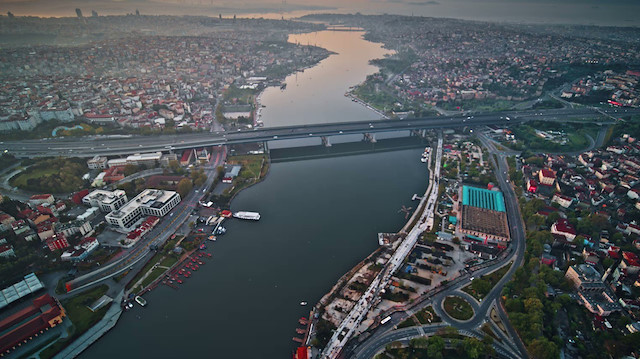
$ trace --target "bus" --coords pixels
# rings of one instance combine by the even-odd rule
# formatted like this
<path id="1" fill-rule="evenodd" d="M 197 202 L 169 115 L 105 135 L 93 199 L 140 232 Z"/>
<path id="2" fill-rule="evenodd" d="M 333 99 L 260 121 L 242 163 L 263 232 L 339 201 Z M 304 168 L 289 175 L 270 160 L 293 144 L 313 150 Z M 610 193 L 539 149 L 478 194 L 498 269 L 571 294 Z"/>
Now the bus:
<path id="1" fill-rule="evenodd" d="M 383 325 L 387 323 L 387 322 L 391 320 L 391 316 L 387 316 L 387 317 L 381 320 L 380 324 Z"/>

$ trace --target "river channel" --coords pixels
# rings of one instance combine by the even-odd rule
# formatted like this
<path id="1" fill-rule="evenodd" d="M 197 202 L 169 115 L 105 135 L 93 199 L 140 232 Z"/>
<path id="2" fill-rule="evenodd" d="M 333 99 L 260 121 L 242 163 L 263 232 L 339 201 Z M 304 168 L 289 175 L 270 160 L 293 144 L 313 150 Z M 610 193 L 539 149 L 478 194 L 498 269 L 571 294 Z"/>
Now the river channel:
<path id="1" fill-rule="evenodd" d="M 405 222 L 404 215 L 397 212 L 403 205 L 414 206 L 410 200 L 413 193 L 424 193 L 426 186 L 426 166 L 419 161 L 421 150 L 416 149 L 290 162 L 274 163 L 265 181 L 240 193 L 232 203 L 232 210 L 259 211 L 262 216 L 259 222 L 226 221 L 227 234 L 208 247 L 214 256 L 177 290 L 162 286 L 144 296 L 149 304 L 144 309 L 138 306 L 122 315 L 116 327 L 81 355 L 86 358 L 289 358 L 295 345 L 292 339 L 300 317 L 308 315 L 310 307 L 300 307 L 301 300 L 314 305 L 343 274 L 377 247 L 377 232 L 396 232 Z M 299 35 L 291 39 L 309 37 L 311 43 L 336 52 L 317 66 L 287 78 L 287 89 L 281 92 L 279 88 L 268 90 L 262 98 L 265 109 L 263 120 L 267 126 L 306 123 L 374 119 L 380 116 L 342 96 L 348 88 L 364 80 L 366 75 L 375 71 L 367 62 L 384 54 L 386 50 L 362 39 L 362 34 L 354 32 L 322 32 L 317 34 Z"/>

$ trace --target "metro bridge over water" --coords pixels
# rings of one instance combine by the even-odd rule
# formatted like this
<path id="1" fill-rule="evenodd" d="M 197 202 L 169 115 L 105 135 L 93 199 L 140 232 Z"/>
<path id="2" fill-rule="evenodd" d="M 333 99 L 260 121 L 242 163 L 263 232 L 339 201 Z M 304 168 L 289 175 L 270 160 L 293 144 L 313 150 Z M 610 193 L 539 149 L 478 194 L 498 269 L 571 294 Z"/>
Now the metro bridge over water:
<path id="1" fill-rule="evenodd" d="M 335 136 L 359 134 L 366 140 L 374 142 L 376 133 L 387 132 L 484 126 L 489 125 L 505 125 L 533 120 L 567 122 L 583 122 L 585 118 L 591 119 L 600 124 L 611 124 L 623 115 L 640 114 L 640 109 L 600 109 L 584 108 L 572 109 L 568 108 L 530 111 L 510 111 L 451 116 L 436 116 L 407 119 L 389 119 L 373 121 L 359 121 L 276 127 L 257 128 L 232 132 L 200 133 L 170 135 L 130 136 L 104 136 L 16 141 L 5 142 L 0 147 L 17 156 L 25 157 L 62 156 L 91 157 L 98 155 L 123 155 L 142 152 L 168 151 L 223 145 L 320 137 L 325 145 L 330 145 L 330 137 Z"/>

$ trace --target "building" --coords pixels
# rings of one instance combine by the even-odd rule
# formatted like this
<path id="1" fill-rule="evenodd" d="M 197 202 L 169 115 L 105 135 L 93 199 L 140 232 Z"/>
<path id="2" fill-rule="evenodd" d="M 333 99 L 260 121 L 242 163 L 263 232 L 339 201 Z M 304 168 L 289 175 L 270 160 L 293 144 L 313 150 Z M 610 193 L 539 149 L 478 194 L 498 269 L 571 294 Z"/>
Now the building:
<path id="1" fill-rule="evenodd" d="M 510 239 L 505 206 L 502 192 L 467 186 L 463 186 L 462 191 L 461 218 L 459 224 L 459 230 L 463 233 L 486 241 L 499 242 L 509 241 Z"/>
<path id="2" fill-rule="evenodd" d="M 0 291 L 0 310 L 15 301 L 23 297 L 36 292 L 44 288 L 43 284 L 34 273 L 25 276 L 23 280 L 16 283 Z M 1 329 L 0 333 L 2 333 Z"/>
<path id="3" fill-rule="evenodd" d="M 58 233 L 50 237 L 45 240 L 46 244 L 51 251 L 54 252 L 52 251 L 63 249 L 69 247 L 70 245 L 67 240 L 63 233 Z"/>
<path id="4" fill-rule="evenodd" d="M 234 165 L 230 170 L 226 172 L 224 176 L 223 175 L 222 183 L 232 183 L 234 178 L 238 176 L 242 167 L 239 165 Z"/>
<path id="5" fill-rule="evenodd" d="M 111 167 L 107 169 L 103 172 L 104 174 L 103 179 L 102 177 L 103 182 L 108 183 L 118 182 L 119 181 L 125 178 L 124 169 L 123 167 L 117 166 L 115 167 Z"/>
<path id="6" fill-rule="evenodd" d="M 41 333 L 60 324 L 66 315 L 65 311 L 55 298 L 51 297 L 48 293 L 33 300 L 33 304 L 3 319 L 0 324 L 0 355 L 4 356 Z"/>
<path id="7" fill-rule="evenodd" d="M 556 172 L 550 169 L 543 169 L 538 172 L 538 176 L 539 182 L 540 184 L 548 186 L 552 186 L 555 182 L 556 178 Z"/>
<path id="8" fill-rule="evenodd" d="M 626 273 L 630 275 L 634 275 L 638 273 L 640 269 L 640 260 L 638 256 L 634 253 L 625 251 L 622 254 L 623 259 L 619 267 L 626 271 Z"/>
<path id="9" fill-rule="evenodd" d="M 190 164 L 193 160 L 194 156 L 194 150 L 190 149 L 188 149 L 184 151 L 181 158 L 180 163 L 181 166 L 186 166 Z"/>
<path id="10" fill-rule="evenodd" d="M 564 195 L 556 193 L 552 198 L 552 202 L 558 203 L 558 204 L 564 208 L 569 208 L 573 202 L 573 199 Z"/>
<path id="11" fill-rule="evenodd" d="M 620 307 L 615 296 L 605 285 L 602 280 L 602 276 L 593 266 L 586 264 L 570 266 L 564 277 L 570 281 L 578 292 L 578 296 L 582 305 L 592 313 L 602 316 L 606 316 L 615 311 L 620 310 Z"/>
<path id="12" fill-rule="evenodd" d="M 83 198 L 82 201 L 85 205 L 93 207 L 98 207 L 101 211 L 106 213 L 114 211 L 118 209 L 124 205 L 127 201 L 127 197 L 125 191 L 121 190 L 110 191 L 100 190 L 94 190 Z"/>
<path id="13" fill-rule="evenodd" d="M 154 189 L 146 189 L 119 209 L 108 214 L 105 218 L 108 223 L 124 230 L 128 230 L 139 220 L 144 216 L 150 216 L 163 217 L 181 201 L 180 195 L 177 192 Z"/>
<path id="14" fill-rule="evenodd" d="M 137 165 L 144 165 L 154 167 L 159 164 L 162 157 L 162 152 L 152 152 L 154 153 L 149 153 L 137 154 L 131 155 L 126 158 L 126 164 Z"/>
<path id="15" fill-rule="evenodd" d="M 577 234 L 576 230 L 573 227 L 566 219 L 560 218 L 551 227 L 551 233 L 561 235 L 567 239 L 573 241 Z"/>
<path id="16" fill-rule="evenodd" d="M 41 194 L 39 195 L 34 195 L 29 198 L 28 203 L 34 206 L 45 204 L 43 203 L 53 204 L 55 200 L 52 194 Z"/>
<path id="17" fill-rule="evenodd" d="M 603 290 L 605 286 L 601 279 L 602 275 L 592 266 L 587 264 L 582 264 L 578 265 L 574 265 L 569 267 L 564 277 L 569 280 L 573 285 L 575 289 L 583 291 L 598 291 Z"/>
<path id="18" fill-rule="evenodd" d="M 67 251 L 61 255 L 61 260 L 65 261 L 78 262 L 85 260 L 89 255 L 92 252 L 99 247 L 99 241 L 94 237 L 87 237 L 82 240 L 77 246 L 75 246 L 73 251 Z"/>
<path id="19" fill-rule="evenodd" d="M 93 229 L 89 221 L 82 221 L 76 220 L 71 222 L 60 224 L 56 226 L 56 231 L 63 234 L 67 237 L 71 236 L 77 233 L 84 235 L 90 232 Z"/>
<path id="20" fill-rule="evenodd" d="M 15 257 L 15 253 L 12 246 L 7 244 L 1 244 L 0 247 L 0 257 L 8 258 L 9 257 Z"/>
<path id="21" fill-rule="evenodd" d="M 96 155 L 96 156 L 89 160 L 87 163 L 89 169 L 103 169 L 107 168 L 108 159 L 105 157 Z"/>

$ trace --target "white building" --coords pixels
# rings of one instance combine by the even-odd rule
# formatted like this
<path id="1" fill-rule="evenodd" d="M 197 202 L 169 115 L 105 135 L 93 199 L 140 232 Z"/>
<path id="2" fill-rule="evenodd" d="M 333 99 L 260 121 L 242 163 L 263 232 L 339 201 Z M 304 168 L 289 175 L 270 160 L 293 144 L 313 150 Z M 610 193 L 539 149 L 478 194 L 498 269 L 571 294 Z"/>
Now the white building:
<path id="1" fill-rule="evenodd" d="M 162 152 L 152 152 L 154 153 L 149 153 L 137 154 L 131 155 L 126 158 L 126 164 L 137 165 L 142 165 L 142 164 L 146 165 L 155 166 L 156 162 L 159 163 L 162 157 Z"/>
<path id="2" fill-rule="evenodd" d="M 87 161 L 88 168 L 91 169 L 103 169 L 107 168 L 107 163 L 108 161 L 106 157 L 96 155 L 96 156 L 91 159 L 91 160 Z"/>
<path id="3" fill-rule="evenodd" d="M 107 223 L 125 230 L 129 229 L 139 220 L 144 216 L 150 216 L 163 217 L 181 201 L 180 195 L 176 192 L 153 189 L 146 189 L 126 204 L 119 209 L 108 214 L 105 218 Z"/>
<path id="4" fill-rule="evenodd" d="M 83 203 L 88 206 L 100 208 L 101 211 L 106 213 L 111 212 L 117 210 L 123 206 L 127 201 L 126 193 L 122 190 L 109 191 L 101 190 L 94 190 L 82 199 Z"/>

